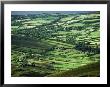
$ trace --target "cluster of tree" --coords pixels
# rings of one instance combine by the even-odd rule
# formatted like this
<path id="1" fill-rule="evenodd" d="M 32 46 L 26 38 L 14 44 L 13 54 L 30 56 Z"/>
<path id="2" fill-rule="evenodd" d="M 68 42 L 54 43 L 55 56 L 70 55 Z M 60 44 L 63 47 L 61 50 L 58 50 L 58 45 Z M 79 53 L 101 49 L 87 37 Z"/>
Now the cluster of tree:
<path id="1" fill-rule="evenodd" d="M 100 49 L 98 44 L 96 43 L 92 45 L 90 45 L 90 42 L 82 41 L 83 42 L 78 42 L 75 47 L 77 49 L 83 51 L 81 52 L 86 52 L 90 53 L 99 54 L 100 53 Z"/>

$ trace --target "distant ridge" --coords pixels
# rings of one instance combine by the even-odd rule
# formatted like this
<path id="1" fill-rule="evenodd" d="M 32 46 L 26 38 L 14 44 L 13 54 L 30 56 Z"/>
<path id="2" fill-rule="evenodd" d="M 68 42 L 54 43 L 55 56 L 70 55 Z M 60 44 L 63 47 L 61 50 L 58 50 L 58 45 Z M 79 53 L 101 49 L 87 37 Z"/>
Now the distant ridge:
<path id="1" fill-rule="evenodd" d="M 11 15 L 27 15 L 32 14 L 30 15 L 41 14 L 45 14 L 43 13 L 50 14 L 54 14 L 58 13 L 63 14 L 77 14 L 86 13 L 90 13 L 99 12 L 97 11 L 12 11 Z"/>

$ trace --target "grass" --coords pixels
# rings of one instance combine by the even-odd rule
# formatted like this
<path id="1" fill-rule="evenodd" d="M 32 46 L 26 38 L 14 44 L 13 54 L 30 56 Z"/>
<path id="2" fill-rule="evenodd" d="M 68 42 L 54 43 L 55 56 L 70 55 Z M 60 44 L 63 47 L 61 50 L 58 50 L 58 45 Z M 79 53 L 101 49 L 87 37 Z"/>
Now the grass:
<path id="1" fill-rule="evenodd" d="M 82 22 L 87 23 L 93 23 L 100 22 L 100 20 L 98 19 L 95 19 L 91 20 L 85 20 Z"/>
<path id="2" fill-rule="evenodd" d="M 66 71 L 59 72 L 54 74 L 49 75 L 46 77 L 84 77 L 82 76 L 86 77 L 85 76 L 89 77 L 94 76 L 95 77 L 100 76 L 100 63 L 99 62 L 95 62 L 95 63 L 88 64 L 77 68 Z"/>
<path id="3" fill-rule="evenodd" d="M 46 18 L 37 18 L 24 22 L 23 24 L 31 25 L 32 26 L 37 26 L 35 25 L 39 26 L 38 25 L 46 24 L 50 23 L 55 20 L 56 17 L 50 17 Z"/>
<path id="4" fill-rule="evenodd" d="M 20 26 L 11 26 L 12 30 L 14 28 L 18 28 Z"/>
<path id="5" fill-rule="evenodd" d="M 48 44 L 56 45 L 58 47 L 71 48 L 75 47 L 73 45 L 61 42 L 50 40 L 46 40 L 46 42 L 50 43 Z"/>
<path id="6" fill-rule="evenodd" d="M 74 16 L 69 16 L 71 17 L 66 17 L 61 19 L 60 21 L 62 21 L 62 22 L 70 20 L 74 18 Z"/>
<path id="7" fill-rule="evenodd" d="M 94 32 L 93 32 L 89 35 L 93 38 L 94 37 L 99 37 L 100 36 L 100 32 L 98 31 Z"/>

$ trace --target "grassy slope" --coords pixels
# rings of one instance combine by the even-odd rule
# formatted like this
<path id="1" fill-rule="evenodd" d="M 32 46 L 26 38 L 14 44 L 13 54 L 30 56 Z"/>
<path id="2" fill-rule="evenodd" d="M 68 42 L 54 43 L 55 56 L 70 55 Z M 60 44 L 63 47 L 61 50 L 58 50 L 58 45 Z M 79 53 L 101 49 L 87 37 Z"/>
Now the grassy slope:
<path id="1" fill-rule="evenodd" d="M 25 49 L 27 53 L 30 48 L 36 54 L 42 53 L 43 55 L 45 52 L 49 55 L 45 55 L 46 60 L 41 60 L 39 61 L 34 58 L 29 58 L 32 59 L 33 59 L 32 62 L 37 61 L 35 62 L 37 66 L 30 66 L 25 67 L 21 70 L 15 71 L 18 70 L 14 68 L 15 73 L 13 74 L 16 76 L 28 76 L 28 74 L 34 76 L 46 76 L 41 73 L 43 72 L 47 72 L 47 76 L 48 74 L 48 70 L 49 72 L 52 70 L 47 69 L 46 65 L 41 63 L 49 61 L 48 62 L 48 64 L 53 62 L 54 63 L 53 66 L 55 69 L 56 70 L 57 70 L 61 69 L 61 71 L 59 73 L 56 71 L 54 72 L 57 72 L 48 76 L 50 76 L 66 77 L 69 76 L 79 77 L 80 76 L 99 76 L 100 71 L 99 66 L 100 68 L 100 64 L 99 63 L 95 63 L 87 65 L 81 65 L 84 64 L 89 63 L 89 62 L 91 58 L 87 57 L 86 54 L 82 53 L 79 54 L 79 51 L 74 49 L 74 45 L 73 45 L 66 43 L 54 40 L 48 39 L 49 40 L 35 41 L 21 41 L 17 40 L 14 42 L 13 40 L 13 44 L 18 46 L 19 48 L 14 49 L 18 51 L 24 50 L 23 51 L 24 53 Z M 68 17 L 62 21 L 66 20 L 66 22 L 62 22 L 65 24 L 61 26 L 63 27 L 64 25 L 70 27 L 74 25 L 77 26 L 82 25 L 82 23 L 66 23 L 71 21 L 71 18 L 75 18 L 73 17 Z M 60 31 L 55 34 L 58 34 L 60 36 L 66 36 L 66 34 L 71 33 L 69 34 L 75 33 L 75 29 L 73 32 L 69 31 L 70 32 L 64 31 Z M 94 37 L 92 36 L 96 37 L 100 35 L 96 32 L 94 32 L 89 36 Z M 54 50 L 48 51 L 49 48 L 53 47 L 54 46 L 57 48 Z M 83 30 L 79 31 L 76 30 L 77 34 L 78 32 L 82 33 L 84 32 Z M 39 20 L 34 20 L 36 25 L 36 21 L 41 21 Z M 67 70 L 69 71 L 64 71 L 62 72 L 62 68 L 63 70 Z M 39 58 L 43 59 L 45 58 L 41 57 Z M 38 66 L 41 66 L 40 69 Z M 44 22 L 40 23 L 43 24 L 43 23 Z M 44 51 L 44 52 L 42 51 L 43 49 Z M 31 20 L 30 23 L 32 22 Z M 67 69 L 72 69 L 70 70 Z M 75 66 L 75 70 L 74 68 Z M 65 25 L 66 24 L 68 25 Z"/>
<path id="2" fill-rule="evenodd" d="M 86 76 L 92 77 L 90 76 L 95 77 L 100 76 L 100 63 L 99 62 L 95 62 L 95 63 L 88 64 L 80 67 L 78 68 L 73 69 L 66 71 L 60 72 L 53 74 L 47 76 L 49 77 L 81 77 L 85 76 L 88 77 Z"/>

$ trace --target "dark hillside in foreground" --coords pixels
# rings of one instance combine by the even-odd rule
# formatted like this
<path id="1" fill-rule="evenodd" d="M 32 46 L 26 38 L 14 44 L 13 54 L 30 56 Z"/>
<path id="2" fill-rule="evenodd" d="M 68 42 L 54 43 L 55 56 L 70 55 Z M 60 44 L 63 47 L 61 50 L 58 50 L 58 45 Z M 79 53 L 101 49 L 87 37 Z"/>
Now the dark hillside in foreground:
<path id="1" fill-rule="evenodd" d="M 93 63 L 82 66 L 77 68 L 66 71 L 60 72 L 53 74 L 47 76 L 49 77 L 96 77 L 100 76 L 100 63 L 98 62 L 94 63 Z"/>

